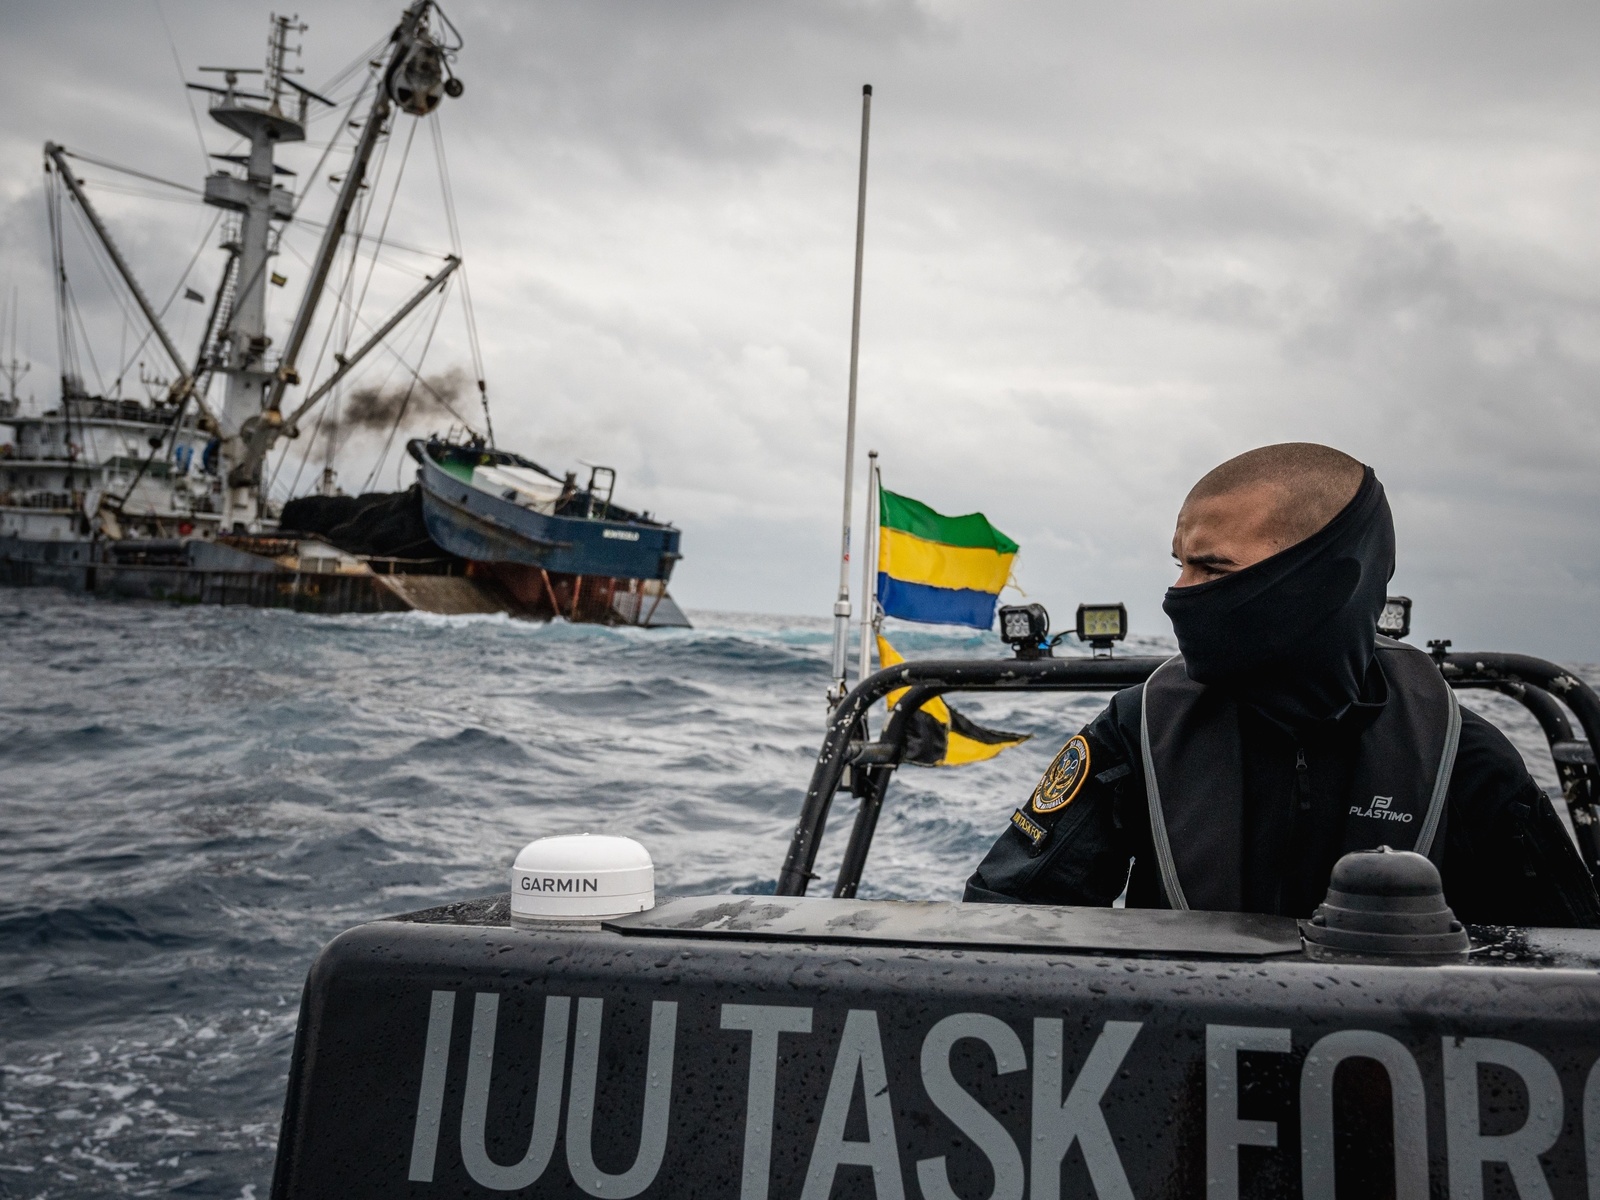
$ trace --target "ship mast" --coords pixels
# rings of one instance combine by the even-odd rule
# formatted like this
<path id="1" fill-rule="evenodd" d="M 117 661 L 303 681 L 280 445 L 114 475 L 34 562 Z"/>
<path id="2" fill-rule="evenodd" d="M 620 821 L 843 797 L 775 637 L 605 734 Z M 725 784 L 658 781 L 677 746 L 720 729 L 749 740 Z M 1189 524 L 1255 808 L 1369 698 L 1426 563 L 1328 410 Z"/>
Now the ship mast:
<path id="1" fill-rule="evenodd" d="M 241 434 L 262 412 L 265 392 L 274 375 L 266 360 L 270 339 L 266 333 L 266 288 L 278 237 L 273 222 L 287 222 L 294 214 L 294 196 L 273 178 L 283 171 L 274 162 L 274 148 L 278 143 L 304 141 L 308 100 L 319 97 L 301 88 L 298 114 L 287 116 L 281 106 L 290 37 L 307 28 L 287 17 L 274 17 L 265 68 L 203 67 L 199 70 L 223 75 L 225 88 L 189 83 L 190 88 L 212 92 L 211 118 L 249 141 L 248 153 L 228 159 L 244 166 L 244 177 L 220 169 L 205 180 L 205 202 L 238 215 L 236 232 L 225 247 L 238 257 L 232 310 L 217 369 L 228 381 L 218 423 L 224 462 L 236 461 L 242 452 Z M 255 516 L 249 497 L 230 486 L 225 492 L 224 527 Z M 263 75 L 264 92 L 239 91 L 240 76 Z"/>

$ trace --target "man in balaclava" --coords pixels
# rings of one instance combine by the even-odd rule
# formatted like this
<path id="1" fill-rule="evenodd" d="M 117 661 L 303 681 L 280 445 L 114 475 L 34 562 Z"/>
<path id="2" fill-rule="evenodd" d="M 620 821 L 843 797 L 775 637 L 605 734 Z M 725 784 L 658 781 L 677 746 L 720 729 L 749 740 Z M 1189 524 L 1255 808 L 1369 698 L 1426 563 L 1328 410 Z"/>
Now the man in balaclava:
<path id="1" fill-rule="evenodd" d="M 1140 686 L 1127 689 L 1065 746 L 967 884 L 966 900 L 1107 905 L 1126 889 L 1127 905 L 1309 916 L 1324 897 L 1334 862 L 1347 851 L 1385 846 L 1427 854 L 1440 868 L 1447 901 L 1464 922 L 1600 927 L 1600 903 L 1592 880 L 1549 802 L 1504 734 L 1457 702 L 1428 654 L 1375 632 L 1395 563 L 1395 534 L 1384 491 L 1371 468 L 1328 446 L 1290 442 L 1253 450 L 1220 465 L 1194 485 L 1179 514 L 1172 548 L 1181 573 L 1163 602 L 1182 651 Z"/>

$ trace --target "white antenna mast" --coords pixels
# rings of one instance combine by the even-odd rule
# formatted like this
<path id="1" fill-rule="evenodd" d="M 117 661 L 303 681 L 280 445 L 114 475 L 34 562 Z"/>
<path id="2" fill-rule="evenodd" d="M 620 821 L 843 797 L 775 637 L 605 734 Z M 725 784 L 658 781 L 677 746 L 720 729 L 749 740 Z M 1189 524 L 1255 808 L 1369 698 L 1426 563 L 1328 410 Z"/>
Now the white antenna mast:
<path id="1" fill-rule="evenodd" d="M 830 708 L 846 695 L 846 664 L 851 610 L 849 578 L 857 390 L 868 151 L 872 86 L 868 84 L 863 87 L 862 116 L 850 356 L 848 386 L 848 404 L 841 547 L 838 596 L 833 609 L 832 684 L 829 694 Z"/>

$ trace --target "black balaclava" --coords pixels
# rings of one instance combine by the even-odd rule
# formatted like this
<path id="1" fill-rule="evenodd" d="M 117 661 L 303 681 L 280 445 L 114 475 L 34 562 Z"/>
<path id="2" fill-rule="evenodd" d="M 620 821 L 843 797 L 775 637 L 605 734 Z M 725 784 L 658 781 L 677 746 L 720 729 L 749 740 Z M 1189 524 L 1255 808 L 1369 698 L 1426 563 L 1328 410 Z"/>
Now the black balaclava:
<path id="1" fill-rule="evenodd" d="M 1202 584 L 1168 590 L 1162 606 L 1172 622 L 1189 677 L 1197 683 L 1223 688 L 1279 724 L 1299 730 L 1338 718 L 1359 698 L 1375 651 L 1376 624 L 1396 562 L 1393 519 L 1382 487 L 1369 466 L 1355 497 L 1324 528 L 1307 539 L 1247 568 Z"/>

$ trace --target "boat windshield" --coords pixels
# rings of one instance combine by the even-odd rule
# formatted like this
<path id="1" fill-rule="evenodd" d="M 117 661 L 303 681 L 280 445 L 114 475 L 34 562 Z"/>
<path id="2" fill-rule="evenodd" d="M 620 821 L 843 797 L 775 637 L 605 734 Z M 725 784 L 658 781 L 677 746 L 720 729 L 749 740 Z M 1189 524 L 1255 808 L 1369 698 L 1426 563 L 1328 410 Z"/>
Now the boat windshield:
<path id="1" fill-rule="evenodd" d="M 524 507 L 548 514 L 553 513 L 563 496 L 564 486 L 531 469 L 510 465 L 479 465 L 473 469 L 470 480 L 474 487 Z"/>

